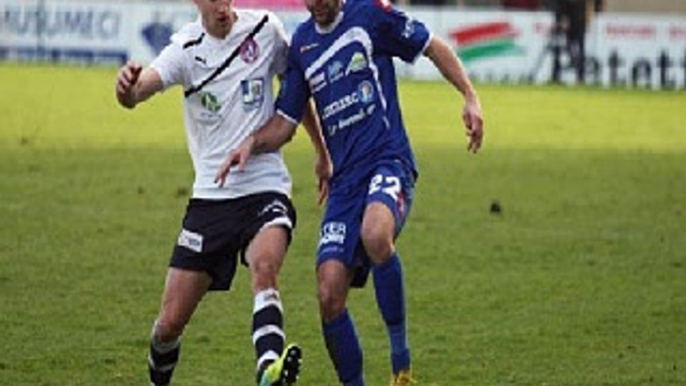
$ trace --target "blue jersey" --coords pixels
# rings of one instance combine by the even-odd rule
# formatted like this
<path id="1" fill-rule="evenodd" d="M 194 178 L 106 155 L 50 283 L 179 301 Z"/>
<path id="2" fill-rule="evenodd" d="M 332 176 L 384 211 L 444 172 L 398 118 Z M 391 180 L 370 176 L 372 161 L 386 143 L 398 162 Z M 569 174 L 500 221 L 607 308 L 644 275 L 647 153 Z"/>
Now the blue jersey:
<path id="1" fill-rule="evenodd" d="M 400 111 L 393 57 L 397 57 L 407 62 L 413 62 L 423 53 L 430 40 L 430 33 L 424 25 L 382 0 L 347 0 L 343 5 L 341 13 L 329 29 L 323 31 L 311 18 L 299 25 L 293 36 L 289 53 L 289 68 L 277 102 L 277 111 L 283 116 L 295 123 L 300 122 L 307 101 L 312 95 L 322 125 L 324 137 L 334 166 L 332 188 L 344 181 L 361 176 L 382 161 L 402 162 L 416 177 L 416 167 Z"/>

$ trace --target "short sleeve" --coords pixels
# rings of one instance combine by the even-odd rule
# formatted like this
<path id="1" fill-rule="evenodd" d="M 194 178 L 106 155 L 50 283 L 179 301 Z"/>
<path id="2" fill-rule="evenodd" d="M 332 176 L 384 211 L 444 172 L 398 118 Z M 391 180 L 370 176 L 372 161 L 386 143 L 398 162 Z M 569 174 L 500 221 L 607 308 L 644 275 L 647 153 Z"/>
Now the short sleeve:
<path id="1" fill-rule="evenodd" d="M 282 22 L 277 16 L 271 13 L 270 17 L 273 27 L 274 51 L 274 56 L 272 66 L 274 73 L 281 75 L 285 75 L 288 64 L 288 53 L 289 39 Z"/>
<path id="2" fill-rule="evenodd" d="M 392 6 L 388 7 L 373 6 L 372 17 L 376 25 L 377 38 L 376 43 L 378 47 L 392 56 L 398 57 L 404 61 L 409 62 L 414 62 L 427 49 L 431 35 L 427 27 L 421 22 L 411 17 L 401 10 Z"/>
<path id="3" fill-rule="evenodd" d="M 185 86 L 185 54 L 182 48 L 176 44 L 172 43 L 165 47 L 158 57 L 154 59 L 150 66 L 158 72 L 163 84 L 163 89 L 166 89 L 174 85 L 181 85 Z"/>
<path id="4" fill-rule="evenodd" d="M 310 96 L 310 89 L 305 79 L 304 74 L 298 60 L 299 56 L 299 52 L 294 48 L 295 44 L 290 47 L 288 54 L 288 65 L 285 79 L 282 82 L 276 104 L 276 108 L 277 112 L 293 123 L 298 124 L 302 119 L 304 110 L 307 102 Z"/>

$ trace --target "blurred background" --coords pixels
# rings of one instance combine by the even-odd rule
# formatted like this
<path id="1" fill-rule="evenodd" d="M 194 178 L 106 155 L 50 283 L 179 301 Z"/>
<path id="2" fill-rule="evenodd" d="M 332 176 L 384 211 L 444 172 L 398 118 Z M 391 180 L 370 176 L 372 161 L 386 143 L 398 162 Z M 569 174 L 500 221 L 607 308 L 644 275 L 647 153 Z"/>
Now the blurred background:
<path id="1" fill-rule="evenodd" d="M 686 0 L 643 1 L 639 0 L 396 0 L 404 10 L 425 22 L 433 32 L 441 36 L 453 46 L 476 81 L 494 83 L 553 83 L 570 85 L 581 84 L 658 89 L 684 89 L 686 74 Z M 3 0 L 0 4 L 0 60 L 23 61 L 44 61 L 85 65 L 120 65 L 131 58 L 148 63 L 166 45 L 173 31 L 196 16 L 192 2 L 185 0 L 129 0 L 114 2 L 95 0 Z M 308 15 L 301 0 L 235 0 L 236 7 L 268 8 L 278 13 L 290 33 Z M 441 77 L 426 59 L 421 59 L 415 66 L 399 64 L 399 73 L 403 78 L 433 80 Z"/>
<path id="2" fill-rule="evenodd" d="M 476 156 L 465 151 L 458 94 L 423 58 L 413 66 L 399 62 L 399 94 L 421 174 L 410 220 L 398 244 L 406 269 L 410 334 L 419 386 L 686 386 L 686 236 L 686 92 L 686 0 L 422 0 L 399 0 L 401 8 L 424 23 L 455 50 L 474 79 L 484 107 L 487 133 L 483 150 Z M 169 256 L 190 193 L 193 174 L 183 131 L 182 90 L 178 87 L 130 111 L 119 107 L 113 94 L 117 67 L 130 59 L 148 63 L 168 44 L 171 33 L 198 16 L 191 0 L 0 0 L 0 332 L 0 386 L 146 385 L 148 334 L 158 308 Z M 313 270 L 322 209 L 317 207 L 312 148 L 302 129 L 283 152 L 294 180 L 293 200 L 298 210 L 298 227 L 280 278 L 290 338 L 305 347 L 305 367 L 300 386 L 326 386 L 338 384 L 321 338 Z M 231 293 L 207 297 L 188 328 L 175 386 L 246 385 L 255 378 L 249 316 L 252 309 L 248 272 L 240 269 Z M 368 385 L 383 385 L 388 381 L 387 337 L 371 289 L 351 292 L 351 304 L 363 341 Z M 235 0 L 235 6 L 269 8 L 278 14 L 289 32 L 309 16 L 301 0 Z"/>

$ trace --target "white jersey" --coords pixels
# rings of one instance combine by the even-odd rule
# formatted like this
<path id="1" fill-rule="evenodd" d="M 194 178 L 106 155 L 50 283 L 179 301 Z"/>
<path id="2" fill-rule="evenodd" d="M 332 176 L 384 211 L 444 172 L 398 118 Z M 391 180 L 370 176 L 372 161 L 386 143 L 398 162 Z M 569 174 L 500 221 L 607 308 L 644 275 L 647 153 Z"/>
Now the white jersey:
<path id="1" fill-rule="evenodd" d="M 273 79 L 276 74 L 284 74 L 287 66 L 288 41 L 282 24 L 273 13 L 265 11 L 235 10 L 237 19 L 229 34 L 222 40 L 210 36 L 205 30 L 200 20 L 188 24 L 171 37 L 171 42 L 150 65 L 161 77 L 165 90 L 174 85 L 182 85 L 185 91 L 198 86 L 215 72 L 219 72 L 218 76 L 184 100 L 185 125 L 188 145 L 195 172 L 193 198 L 212 199 L 234 198 L 265 191 L 276 191 L 291 196 L 291 179 L 280 152 L 266 153 L 249 157 L 244 173 L 232 169 L 222 189 L 214 181 L 215 176 L 230 150 L 234 149 L 251 133 L 256 130 L 272 116 L 274 110 Z M 240 52 L 227 67 L 220 72 L 222 65 L 238 46 Z M 269 19 L 252 38 L 248 38 L 265 16 Z"/>

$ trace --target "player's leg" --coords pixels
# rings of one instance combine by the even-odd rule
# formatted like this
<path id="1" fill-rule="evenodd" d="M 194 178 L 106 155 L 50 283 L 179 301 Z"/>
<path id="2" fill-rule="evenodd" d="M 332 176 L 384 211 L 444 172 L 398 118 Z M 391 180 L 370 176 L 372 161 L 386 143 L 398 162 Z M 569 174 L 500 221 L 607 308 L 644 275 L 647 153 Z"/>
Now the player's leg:
<path id="1" fill-rule="evenodd" d="M 149 364 L 151 383 L 155 385 L 168 385 L 179 355 L 179 339 L 197 306 L 208 290 L 229 290 L 235 272 L 238 248 L 234 222 L 235 210 L 231 200 L 214 201 L 191 199 L 188 204 L 180 233 L 172 254 L 163 297 L 161 309 L 152 332 Z"/>
<path id="2" fill-rule="evenodd" d="M 410 370 L 410 353 L 407 336 L 406 325 L 406 313 L 402 265 L 398 255 L 395 250 L 394 239 L 395 220 L 392 213 L 384 203 L 374 202 L 367 207 L 362 228 L 362 239 L 366 250 L 374 265 L 372 269 L 377 305 L 386 325 L 391 347 L 391 358 L 392 370 L 395 377 Z"/>
<path id="3" fill-rule="evenodd" d="M 585 2 L 578 2 L 571 11 L 570 18 L 569 33 L 570 31 L 570 50 L 573 58 L 572 62 L 578 84 L 583 84 L 585 81 L 585 37 L 587 13 L 586 4 Z"/>
<path id="4" fill-rule="evenodd" d="M 318 265 L 317 271 L 319 304 L 322 321 L 322 330 L 326 347 L 340 381 L 345 386 L 364 386 L 363 369 L 363 354 L 353 320 L 346 306 L 349 284 L 352 278 L 352 273 L 341 261 L 334 259 L 329 259 Z"/>
<path id="5" fill-rule="evenodd" d="M 290 345 L 284 351 L 285 334 L 283 328 L 283 307 L 278 289 L 278 274 L 286 253 L 288 242 L 288 235 L 286 229 L 280 226 L 272 226 L 258 233 L 250 244 L 246 252 L 246 258 L 250 268 L 254 301 L 252 335 L 257 361 L 257 380 L 259 385 L 269 386 L 274 385 L 288 385 L 296 382 L 299 371 L 301 351 L 297 345 Z"/>
<path id="6" fill-rule="evenodd" d="M 552 34 L 553 38 L 552 55 L 553 62 L 552 63 L 551 82 L 556 83 L 561 83 L 562 79 L 562 70 L 563 72 L 562 59 L 563 53 L 566 52 L 567 40 L 564 26 L 565 20 L 565 12 L 560 2 L 553 2 L 554 17 L 554 21 Z"/>
<path id="7" fill-rule="evenodd" d="M 254 296 L 252 336 L 256 355 L 257 381 L 260 386 L 274 386 L 289 385 L 296 382 L 300 367 L 301 351 L 297 345 L 290 345 L 284 349 L 285 335 L 283 327 L 283 307 L 278 289 L 278 274 L 285 258 L 295 221 L 295 211 L 288 197 L 279 194 L 265 193 L 251 198 L 249 206 L 255 209 L 249 211 L 251 219 L 246 219 L 247 227 L 246 234 L 250 241 L 245 249 L 244 258 L 251 272 L 251 286 Z M 256 218 L 253 213 L 259 213 Z"/>
<path id="8" fill-rule="evenodd" d="M 360 189 L 348 189 L 341 191 L 331 191 L 328 198 L 327 207 L 321 227 L 317 258 L 317 289 L 322 325 L 322 332 L 327 350 L 341 383 L 346 386 L 364 386 L 363 367 L 363 354 L 353 320 L 347 308 L 347 297 L 351 286 L 361 287 L 365 284 L 368 272 L 368 263 L 360 242 L 360 220 L 364 211 L 366 199 L 366 181 L 361 181 Z"/>
<path id="9" fill-rule="evenodd" d="M 584 84 L 585 82 L 585 31 L 585 25 L 581 25 L 579 26 L 575 26 L 570 32 L 570 51 L 573 59 L 572 62 L 578 84 Z"/>
<path id="10" fill-rule="evenodd" d="M 186 270 L 170 267 L 168 271 L 162 303 L 159 314 L 154 324 L 151 336 L 150 352 L 148 360 L 151 385 L 158 386 L 168 385 L 179 357 L 180 347 L 180 338 L 194 311 L 211 284 L 212 279 L 206 272 Z"/>
<path id="11" fill-rule="evenodd" d="M 411 206 L 413 191 L 412 183 L 401 170 L 394 168 L 381 168 L 372 180 L 362 224 L 361 237 L 366 252 L 372 261 L 375 292 L 378 307 L 386 325 L 391 347 L 391 361 L 394 384 L 402 385 L 409 381 L 409 375 L 411 360 L 406 327 L 406 312 L 402 264 L 395 248 L 395 240 L 405 222 Z"/>

